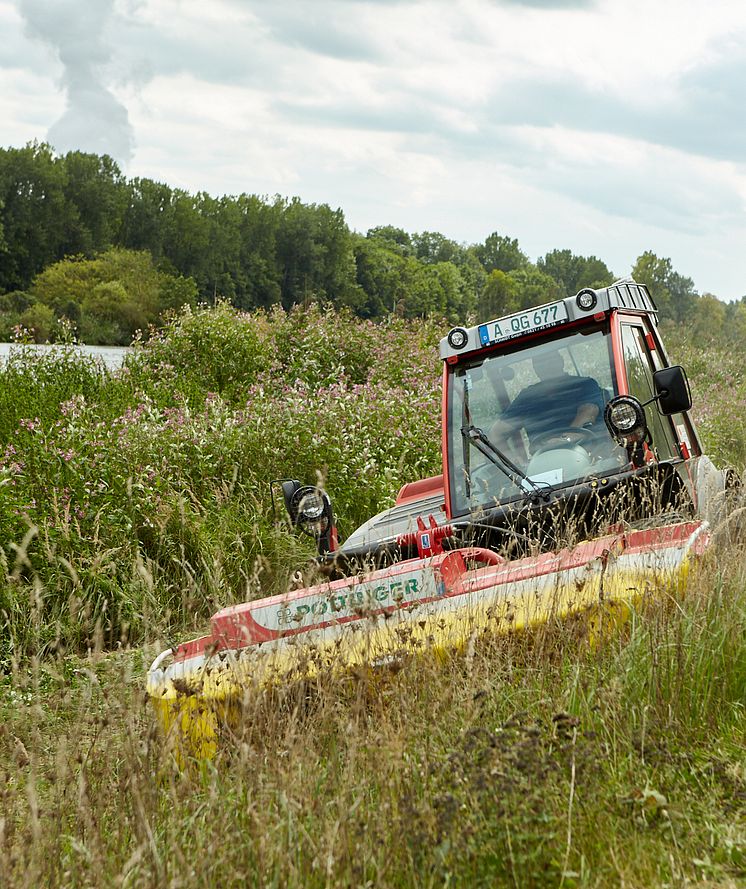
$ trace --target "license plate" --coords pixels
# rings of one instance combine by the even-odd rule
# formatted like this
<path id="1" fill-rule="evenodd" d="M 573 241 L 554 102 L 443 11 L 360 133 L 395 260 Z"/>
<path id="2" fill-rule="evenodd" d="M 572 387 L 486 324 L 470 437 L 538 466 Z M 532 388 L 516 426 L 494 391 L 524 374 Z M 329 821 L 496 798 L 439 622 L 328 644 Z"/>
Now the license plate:
<path id="1" fill-rule="evenodd" d="M 547 305 L 523 311 L 479 326 L 479 334 L 481 346 L 488 346 L 503 341 L 518 337 L 537 330 L 549 328 L 569 320 L 567 310 L 563 300 Z"/>

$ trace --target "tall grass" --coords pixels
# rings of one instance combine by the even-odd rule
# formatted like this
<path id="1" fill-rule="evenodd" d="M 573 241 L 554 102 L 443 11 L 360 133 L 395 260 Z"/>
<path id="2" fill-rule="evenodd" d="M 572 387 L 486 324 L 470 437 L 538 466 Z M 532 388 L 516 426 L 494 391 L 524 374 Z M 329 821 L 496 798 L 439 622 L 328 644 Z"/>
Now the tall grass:
<path id="1" fill-rule="evenodd" d="M 6 681 L 0 751 L 4 762 L 0 835 L 0 879 L 5 886 L 71 885 L 182 886 L 601 886 L 742 885 L 746 875 L 746 780 L 743 731 L 746 688 L 746 560 L 741 549 L 720 553 L 726 572 L 706 564 L 682 601 L 652 603 L 624 634 L 591 652 L 570 626 L 487 642 L 471 655 L 438 665 L 421 656 L 393 675 L 333 683 L 324 680 L 246 701 L 245 719 L 211 765 L 183 773 L 175 769 L 142 696 L 142 669 L 151 652 L 92 653 L 85 661 L 63 656 L 17 669 Z"/>
<path id="2" fill-rule="evenodd" d="M 286 587 L 287 578 L 312 552 L 288 534 L 271 509 L 270 480 L 292 475 L 306 481 L 325 480 L 333 493 L 341 531 L 347 534 L 394 496 L 400 484 L 439 470 L 437 330 L 434 324 L 411 324 L 395 319 L 383 326 L 318 311 L 247 315 L 222 307 L 182 315 L 167 330 L 136 350 L 119 374 L 112 375 L 69 350 L 40 357 L 33 352 L 22 353 L 0 371 L 0 455 L 0 539 L 5 541 L 5 561 L 0 567 L 0 658 L 39 644 L 85 649 L 99 632 L 111 643 L 142 640 L 157 630 L 188 631 L 223 604 Z M 30 600 L 39 611 L 40 640 L 27 632 Z"/>
<path id="3" fill-rule="evenodd" d="M 673 328 L 670 332 L 668 344 L 672 359 L 682 364 L 686 369 L 692 382 L 693 400 L 692 413 L 705 443 L 707 452 L 717 464 L 732 464 L 742 467 L 746 464 L 746 366 L 743 349 L 716 342 L 705 344 L 693 342 L 684 328 Z"/>
<path id="4" fill-rule="evenodd" d="M 439 470 L 437 336 L 435 325 L 374 325 L 317 312 L 248 316 L 223 308 L 181 315 L 164 334 L 136 350 L 122 375 L 112 376 L 73 356 L 20 359 L 2 373 L 0 527 L 4 544 L 0 566 L 0 886 L 291 886 L 734 887 L 746 884 L 746 559 L 739 531 L 727 536 L 692 576 L 686 596 L 647 602 L 620 634 L 591 649 L 580 626 L 569 624 L 489 640 L 443 664 L 421 657 L 386 675 L 317 681 L 246 699 L 244 718 L 211 764 L 176 770 L 144 695 L 144 670 L 167 641 L 197 628 L 216 607 L 281 588 L 310 551 L 271 515 L 267 482 L 277 476 L 324 477 L 346 531 L 386 504 L 401 483 Z M 719 439 L 720 419 L 703 429 L 721 455 L 738 461 L 741 442 Z M 694 365 L 694 399 L 722 397 Z"/>

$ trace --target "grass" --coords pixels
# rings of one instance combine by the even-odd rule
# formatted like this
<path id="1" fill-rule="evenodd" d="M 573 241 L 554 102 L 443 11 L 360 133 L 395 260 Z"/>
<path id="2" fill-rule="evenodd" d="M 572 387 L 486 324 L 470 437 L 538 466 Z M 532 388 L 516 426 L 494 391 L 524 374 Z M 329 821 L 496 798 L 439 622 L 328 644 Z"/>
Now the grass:
<path id="1" fill-rule="evenodd" d="M 61 657 L 16 668 L 6 680 L 0 741 L 3 812 L 0 824 L 0 879 L 3 885 L 257 886 L 605 886 L 742 885 L 746 875 L 746 759 L 744 705 L 746 698 L 746 559 L 741 549 L 730 549 L 722 573 L 713 560 L 704 565 L 684 600 L 653 603 L 637 616 L 626 634 L 591 652 L 570 626 L 491 641 L 468 658 L 456 657 L 440 667 L 423 658 L 373 683 L 360 680 L 293 689 L 248 702 L 242 728 L 201 771 L 182 773 L 173 767 L 143 696 L 142 672 L 155 649 Z"/>
<path id="2" fill-rule="evenodd" d="M 336 362 L 333 342 L 321 355 L 311 350 L 315 331 L 349 340 L 359 322 L 342 319 L 332 331 L 323 316 L 253 320 L 223 310 L 183 317 L 119 378 L 41 368 L 37 386 L 15 367 L 24 400 L 0 406 L 0 434 L 17 452 L 7 456 L 0 510 L 5 546 L 0 576 L 4 673 L 0 677 L 0 886 L 291 886 L 734 887 L 746 885 L 746 558 L 740 533 L 722 540 L 694 574 L 684 599 L 648 602 L 621 634 L 592 650 L 575 624 L 484 641 L 474 652 L 437 665 L 423 656 L 393 674 L 331 683 L 328 678 L 246 701 L 244 720 L 213 762 L 181 773 L 174 766 L 144 695 L 144 673 L 155 654 L 178 635 L 196 632 L 216 607 L 281 586 L 306 555 L 303 545 L 269 518 L 264 478 L 287 473 L 288 453 L 303 473 L 326 472 L 343 521 L 353 524 L 391 497 L 401 482 L 430 471 L 438 453 L 427 442 L 430 422 L 437 419 L 437 369 L 425 371 L 435 332 L 426 328 L 360 326 L 360 348 Z M 222 379 L 204 365 L 244 334 L 246 350 L 267 349 L 275 379 L 242 360 Z M 724 421 L 713 421 L 704 434 L 716 436 Z M 410 422 L 410 439 L 392 434 Z"/>

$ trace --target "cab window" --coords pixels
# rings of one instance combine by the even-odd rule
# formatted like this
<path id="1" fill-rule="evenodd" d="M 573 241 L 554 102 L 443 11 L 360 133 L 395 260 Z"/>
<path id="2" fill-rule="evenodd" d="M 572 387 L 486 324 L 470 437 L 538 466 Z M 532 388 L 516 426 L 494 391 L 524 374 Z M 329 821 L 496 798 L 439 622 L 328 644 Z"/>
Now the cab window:
<path id="1" fill-rule="evenodd" d="M 653 370 L 645 341 L 643 328 L 636 325 L 622 325 L 622 344 L 626 369 L 629 393 L 645 404 L 656 394 L 653 382 Z M 646 420 L 652 437 L 653 449 L 658 459 L 670 459 L 679 455 L 670 420 L 659 413 L 656 402 L 652 402 L 645 407 Z"/>

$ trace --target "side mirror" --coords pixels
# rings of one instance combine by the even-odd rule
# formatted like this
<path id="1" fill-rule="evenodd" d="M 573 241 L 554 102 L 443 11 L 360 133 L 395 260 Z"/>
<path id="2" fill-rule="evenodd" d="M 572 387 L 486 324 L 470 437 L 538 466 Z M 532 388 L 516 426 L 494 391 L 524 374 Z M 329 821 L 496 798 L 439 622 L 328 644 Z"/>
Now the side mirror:
<path id="1" fill-rule="evenodd" d="M 653 377 L 659 411 L 665 415 L 671 415 L 689 410 L 692 405 L 691 393 L 686 373 L 682 366 L 671 366 L 654 372 Z"/>

